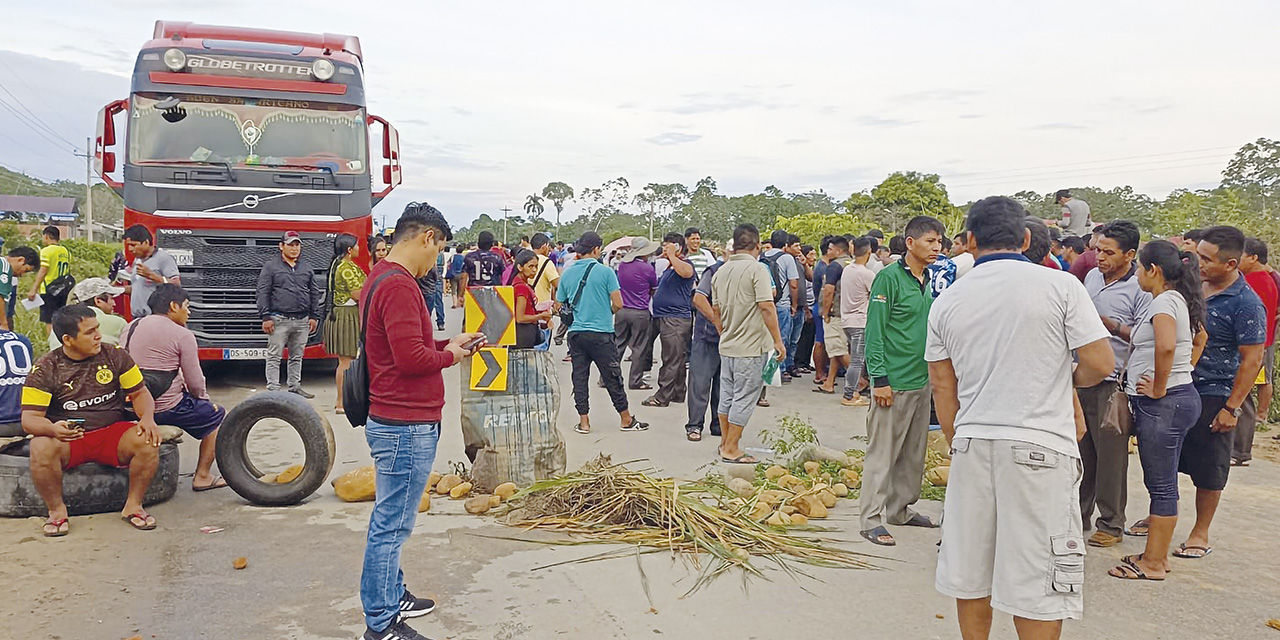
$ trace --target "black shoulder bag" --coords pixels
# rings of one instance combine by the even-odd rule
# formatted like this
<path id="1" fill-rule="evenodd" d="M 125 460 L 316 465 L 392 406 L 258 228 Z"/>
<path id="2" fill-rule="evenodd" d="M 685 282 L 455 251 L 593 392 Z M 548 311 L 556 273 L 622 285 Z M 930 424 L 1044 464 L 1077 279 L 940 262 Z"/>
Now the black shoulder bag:
<path id="1" fill-rule="evenodd" d="M 155 400 L 169 390 L 177 376 L 178 370 L 169 371 L 153 369 L 138 368 L 143 375 L 144 385 Z M 140 320 L 132 322 L 125 339 L 124 348 L 128 351 L 131 339 L 138 326 Z"/>
<path id="2" fill-rule="evenodd" d="M 370 384 L 365 346 L 365 340 L 369 310 L 373 303 L 377 286 L 385 279 L 396 274 L 396 271 L 389 271 L 378 276 L 370 285 L 363 310 L 358 354 L 345 371 L 342 390 L 344 415 L 353 427 L 362 427 L 367 424 L 370 405 Z"/>
<path id="3" fill-rule="evenodd" d="M 590 275 L 592 268 L 599 263 L 593 260 L 588 264 L 582 277 L 571 300 L 563 304 L 559 312 L 559 316 L 566 328 L 572 326 L 574 319 L 574 312 L 575 308 L 580 302 L 586 284 Z"/>

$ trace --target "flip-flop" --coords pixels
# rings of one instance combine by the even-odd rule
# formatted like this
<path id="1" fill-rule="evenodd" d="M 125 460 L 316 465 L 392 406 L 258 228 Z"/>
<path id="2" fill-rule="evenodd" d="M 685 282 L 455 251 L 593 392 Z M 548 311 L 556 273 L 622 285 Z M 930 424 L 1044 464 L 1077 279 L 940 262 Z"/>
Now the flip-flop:
<path id="1" fill-rule="evenodd" d="M 1124 531 L 1125 535 L 1136 537 L 1144 537 L 1148 536 L 1149 530 L 1149 524 L 1143 524 L 1141 520 L 1130 526 L 1127 530 Z"/>
<path id="2" fill-rule="evenodd" d="M 692 442 L 698 442 L 702 440 L 702 436 L 700 431 L 687 431 L 687 439 Z"/>
<path id="3" fill-rule="evenodd" d="M 335 408 L 335 411 L 334 409 L 336 415 L 344 415 L 345 413 L 344 409 L 342 408 Z"/>
<path id="4" fill-rule="evenodd" d="M 620 427 L 620 430 L 626 432 L 643 431 L 647 431 L 649 427 L 649 424 L 640 421 L 633 416 L 631 422 L 626 426 Z"/>
<path id="5" fill-rule="evenodd" d="M 816 387 L 810 390 L 815 393 L 828 394 L 834 394 L 837 392 L 834 390 L 827 390 L 821 387 Z"/>
<path id="6" fill-rule="evenodd" d="M 861 531 L 860 535 L 874 544 L 881 546 L 896 546 L 896 541 L 884 526 L 879 526 L 873 529 Z M 882 537 L 888 537 L 889 541 L 883 541 L 879 539 Z"/>
<path id="7" fill-rule="evenodd" d="M 722 462 L 733 464 L 758 464 L 760 461 L 749 454 L 745 453 L 735 458 L 727 458 L 722 455 L 721 458 Z"/>
<path id="8" fill-rule="evenodd" d="M 631 390 L 651 390 L 655 387 L 646 383 L 640 384 L 642 385 L 634 386 L 630 387 Z"/>
<path id="9" fill-rule="evenodd" d="M 659 408 L 664 408 L 670 405 L 668 403 L 663 403 L 654 399 L 653 397 L 650 397 L 641 402 L 643 406 Z"/>
<path id="10" fill-rule="evenodd" d="M 760 407 L 764 407 L 766 408 L 771 406 L 771 405 L 768 400 L 767 400 L 762 399 L 757 401 L 756 406 Z"/>
<path id="11" fill-rule="evenodd" d="M 223 488 L 228 486 L 225 480 L 222 476 L 217 476 L 209 486 L 198 487 L 193 484 L 192 488 L 193 492 L 202 492 L 220 488 Z"/>
<path id="12" fill-rule="evenodd" d="M 909 526 L 927 528 L 938 528 L 938 525 L 926 516 L 915 512 L 909 520 L 903 523 L 899 526 Z"/>
<path id="13" fill-rule="evenodd" d="M 1126 561 L 1135 562 L 1143 557 L 1144 554 L 1140 553 L 1138 554 L 1134 554 L 1122 557 L 1121 560 L 1122 562 Z M 1166 574 L 1173 573 L 1173 569 L 1171 568 L 1166 569 Z"/>
<path id="14" fill-rule="evenodd" d="M 1122 563 L 1108 571 L 1108 575 L 1119 579 L 1157 581 L 1164 581 L 1165 577 L 1151 577 L 1146 575 L 1136 563 L 1132 559 L 1132 555 L 1122 559 Z"/>
<path id="15" fill-rule="evenodd" d="M 144 531 L 152 530 L 156 528 L 157 524 L 154 517 L 149 514 L 141 512 L 131 514 L 122 516 L 122 519 L 137 530 Z M 142 520 L 141 526 L 135 522 L 135 520 Z"/>
<path id="16" fill-rule="evenodd" d="M 1176 557 L 1186 559 L 1201 559 L 1213 552 L 1212 547 L 1193 545 L 1189 545 L 1182 543 L 1177 550 L 1175 550 L 1170 554 Z M 1202 552 L 1198 554 L 1186 553 L 1190 550 L 1197 550 Z"/>
<path id="17" fill-rule="evenodd" d="M 580 423 L 574 426 L 574 431 L 581 434 L 590 434 L 592 430 L 582 428 L 582 425 Z"/>
<path id="18" fill-rule="evenodd" d="M 68 535 L 69 531 L 69 522 L 68 518 L 63 518 L 56 520 L 48 519 L 43 526 L 45 528 L 43 532 L 44 537 L 62 537 Z M 51 526 L 55 528 L 51 533 L 47 528 Z"/>

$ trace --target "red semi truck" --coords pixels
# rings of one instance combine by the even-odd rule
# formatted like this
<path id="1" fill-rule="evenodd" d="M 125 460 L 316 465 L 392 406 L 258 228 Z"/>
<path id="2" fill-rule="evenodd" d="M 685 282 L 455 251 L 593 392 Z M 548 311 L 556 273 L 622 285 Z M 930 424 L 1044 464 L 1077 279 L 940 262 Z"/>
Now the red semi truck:
<path id="1" fill-rule="evenodd" d="M 359 238 L 360 258 L 367 265 L 366 238 L 372 231 L 372 208 L 401 182 L 397 131 L 384 119 L 367 114 L 360 43 L 357 37 L 333 34 L 310 34 L 160 21 L 136 59 L 129 98 L 111 103 L 100 111 L 94 152 L 97 172 L 124 200 L 124 226 L 143 224 L 178 262 L 182 286 L 191 294 L 189 328 L 196 334 L 202 360 L 264 359 L 267 341 L 256 306 L 256 280 L 263 263 L 277 256 L 282 232 L 293 229 L 302 236 L 304 256 L 316 267 L 315 282 L 324 290 L 336 235 L 344 232 Z M 380 128 L 380 181 L 375 184 L 371 173 L 370 129 Z M 305 357 L 325 357 L 320 327 L 309 339 Z M 117 163 L 117 120 L 125 122 L 123 163 Z"/>

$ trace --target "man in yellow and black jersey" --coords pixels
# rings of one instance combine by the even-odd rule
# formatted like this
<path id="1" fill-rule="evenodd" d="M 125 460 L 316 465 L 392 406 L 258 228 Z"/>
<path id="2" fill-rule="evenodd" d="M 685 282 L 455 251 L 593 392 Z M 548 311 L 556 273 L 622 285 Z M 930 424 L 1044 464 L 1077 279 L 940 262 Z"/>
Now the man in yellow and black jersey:
<path id="1" fill-rule="evenodd" d="M 158 467 L 160 436 L 154 417 L 154 401 L 144 384 L 142 373 L 126 350 L 113 345 L 103 345 L 98 319 L 90 308 L 77 304 L 58 310 L 53 317 L 53 329 L 63 346 L 38 358 L 26 380 L 22 395 L 22 427 L 33 436 L 30 447 L 31 475 L 50 513 L 44 527 L 44 536 L 54 537 L 68 534 L 67 508 L 62 495 L 62 471 L 90 462 L 130 469 L 129 492 L 122 513 L 124 519 L 137 530 L 154 530 L 157 521 L 143 509 L 142 499 Z M 126 408 L 126 398 L 140 418 L 135 423 Z"/>

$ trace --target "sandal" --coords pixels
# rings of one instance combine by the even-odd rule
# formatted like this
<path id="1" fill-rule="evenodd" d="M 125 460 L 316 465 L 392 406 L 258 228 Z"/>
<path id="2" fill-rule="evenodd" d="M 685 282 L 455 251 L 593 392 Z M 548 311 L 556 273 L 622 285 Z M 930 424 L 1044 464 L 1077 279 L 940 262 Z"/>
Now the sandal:
<path id="1" fill-rule="evenodd" d="M 633 416 L 631 422 L 627 425 L 619 428 L 620 430 L 625 432 L 642 431 L 646 431 L 649 427 L 648 423 L 641 422 Z"/>
<path id="2" fill-rule="evenodd" d="M 658 401 L 653 397 L 650 397 L 641 402 L 643 406 L 659 408 L 664 408 L 670 405 L 669 403 L 665 403 Z"/>
<path id="3" fill-rule="evenodd" d="M 1129 527 L 1124 533 L 1129 536 L 1136 537 L 1146 537 L 1149 532 L 1149 523 L 1145 520 L 1140 520 Z"/>
<path id="4" fill-rule="evenodd" d="M 834 389 L 828 390 L 822 387 L 816 387 L 810 390 L 815 393 L 828 394 L 834 394 L 836 393 Z"/>
<path id="5" fill-rule="evenodd" d="M 574 431 L 580 434 L 590 434 L 591 432 L 590 428 L 583 428 L 583 425 L 580 423 L 574 426 Z"/>
<path id="6" fill-rule="evenodd" d="M 687 431 L 687 440 L 694 442 L 698 442 L 702 440 L 702 436 L 700 431 Z"/>
<path id="7" fill-rule="evenodd" d="M 1182 543 L 1180 547 L 1171 553 L 1174 557 L 1186 559 L 1201 559 L 1212 553 L 1213 549 L 1207 546 L 1189 545 Z"/>
<path id="8" fill-rule="evenodd" d="M 907 521 L 900 526 L 909 526 L 927 528 L 938 528 L 938 525 L 929 518 L 922 514 L 916 513 Z"/>
<path id="9" fill-rule="evenodd" d="M 122 516 L 122 520 L 128 523 L 137 530 L 143 531 L 147 531 L 155 529 L 157 525 L 155 518 L 149 514 L 142 512 L 138 512 L 131 514 Z"/>
<path id="10" fill-rule="evenodd" d="M 635 390 L 651 390 L 654 388 L 651 384 L 643 383 L 641 385 L 635 386 L 630 387 L 630 389 Z"/>
<path id="11" fill-rule="evenodd" d="M 860 535 L 874 544 L 882 546 L 896 546 L 896 542 L 884 526 L 879 526 L 873 529 L 861 531 Z M 881 540 L 886 537 L 888 540 Z"/>
<path id="12" fill-rule="evenodd" d="M 743 454 L 734 458 L 729 458 L 725 457 L 721 453 L 721 459 L 723 463 L 738 464 L 758 464 L 759 460 L 744 452 Z"/>
<path id="13" fill-rule="evenodd" d="M 756 406 L 761 407 L 766 407 L 766 408 L 771 406 L 768 400 L 764 399 L 761 399 L 757 401 Z"/>
<path id="14" fill-rule="evenodd" d="M 44 537 L 62 537 L 68 535 L 69 531 L 69 519 L 65 517 L 57 520 L 49 519 L 43 524 L 43 533 Z"/>
<path id="15" fill-rule="evenodd" d="M 220 488 L 223 488 L 228 486 L 226 482 L 222 476 L 218 476 L 208 486 L 195 486 L 193 481 L 192 488 L 193 492 L 202 492 Z"/>
<path id="16" fill-rule="evenodd" d="M 1122 559 L 1122 563 L 1108 571 L 1108 575 L 1121 579 L 1134 580 L 1163 581 L 1166 577 L 1151 577 L 1146 575 L 1134 560 L 1134 556 L 1127 556 Z"/>

